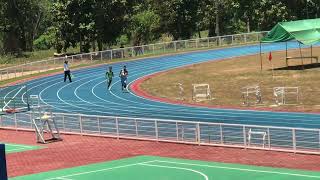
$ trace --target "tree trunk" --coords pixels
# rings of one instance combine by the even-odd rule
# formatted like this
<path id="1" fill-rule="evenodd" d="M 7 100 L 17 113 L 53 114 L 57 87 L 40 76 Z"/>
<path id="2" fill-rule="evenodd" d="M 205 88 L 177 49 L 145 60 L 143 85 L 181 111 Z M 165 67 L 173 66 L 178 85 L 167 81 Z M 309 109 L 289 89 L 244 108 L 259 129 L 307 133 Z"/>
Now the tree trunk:
<path id="1" fill-rule="evenodd" d="M 80 39 L 79 37 L 80 43 L 80 53 L 84 52 L 83 51 L 83 47 L 82 36 L 80 32 Z"/>
<path id="2" fill-rule="evenodd" d="M 247 23 L 246 21 L 247 29 L 248 34 L 250 31 L 250 21 L 248 17 L 247 19 Z"/>
<path id="3" fill-rule="evenodd" d="M 220 36 L 220 32 L 219 19 L 219 11 L 217 11 L 215 21 L 215 34 L 218 36 Z"/>

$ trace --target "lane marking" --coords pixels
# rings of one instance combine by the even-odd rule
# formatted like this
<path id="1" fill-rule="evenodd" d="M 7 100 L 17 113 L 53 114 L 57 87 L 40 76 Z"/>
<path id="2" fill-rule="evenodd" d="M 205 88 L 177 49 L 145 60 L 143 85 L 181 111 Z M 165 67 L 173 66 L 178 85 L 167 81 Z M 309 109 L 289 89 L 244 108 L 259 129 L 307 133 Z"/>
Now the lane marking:
<path id="1" fill-rule="evenodd" d="M 206 167 L 213 168 L 222 169 L 235 170 L 242 171 L 253 172 L 264 173 L 273 174 L 288 175 L 293 176 L 304 177 L 320 179 L 320 176 L 307 175 L 294 173 L 289 173 L 273 171 L 262 170 L 258 170 L 242 168 L 237 168 L 222 166 L 204 165 L 200 164 L 188 163 L 183 163 L 172 161 L 168 161 L 156 160 L 156 162 L 159 162 L 173 164 L 185 165 L 194 166 Z"/>

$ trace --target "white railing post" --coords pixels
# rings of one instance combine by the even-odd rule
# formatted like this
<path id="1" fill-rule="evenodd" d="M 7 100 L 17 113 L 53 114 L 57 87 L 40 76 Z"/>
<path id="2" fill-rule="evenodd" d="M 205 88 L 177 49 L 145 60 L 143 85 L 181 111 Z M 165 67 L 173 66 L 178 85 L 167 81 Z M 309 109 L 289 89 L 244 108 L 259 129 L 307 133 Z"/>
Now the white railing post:
<path id="1" fill-rule="evenodd" d="M 33 126 L 33 118 L 30 112 L 29 117 L 30 123 L 30 127 L 32 130 Z"/>
<path id="2" fill-rule="evenodd" d="M 176 136 L 178 142 L 179 140 L 179 131 L 178 122 L 176 122 Z"/>
<path id="3" fill-rule="evenodd" d="M 199 39 L 194 40 L 196 41 L 196 50 L 198 47 L 198 43 Z"/>
<path id="4" fill-rule="evenodd" d="M 318 137 L 319 138 L 319 142 L 318 142 L 319 143 L 318 145 L 319 145 L 319 148 L 320 148 L 320 129 L 318 134 L 319 134 L 319 137 Z M 319 150 L 320 150 L 320 149 Z"/>
<path id="5" fill-rule="evenodd" d="M 231 45 L 235 44 L 234 43 L 234 35 L 232 35 L 231 38 L 232 42 L 231 40 Z"/>
<path id="6" fill-rule="evenodd" d="M 158 125 L 156 124 L 158 124 L 157 121 L 157 120 L 154 121 L 155 127 L 155 133 L 156 139 L 158 142 L 159 138 Z"/>
<path id="7" fill-rule="evenodd" d="M 115 120 L 116 122 L 115 126 L 116 124 L 116 131 L 117 139 L 119 139 L 119 125 L 118 118 L 117 116 Z"/>
<path id="8" fill-rule="evenodd" d="M 103 59 L 103 56 L 102 55 L 103 51 L 100 51 L 100 61 L 104 60 Z"/>
<path id="9" fill-rule="evenodd" d="M 247 34 L 244 34 L 244 43 L 247 44 Z"/>
<path id="10" fill-rule="evenodd" d="M 62 122 L 63 130 L 66 131 L 65 124 L 65 115 L 62 115 Z"/>
<path id="11" fill-rule="evenodd" d="M 247 148 L 247 138 L 246 131 L 246 127 L 244 124 L 243 129 L 243 139 L 244 147 Z"/>
<path id="12" fill-rule="evenodd" d="M 222 44 L 221 40 L 222 42 L 221 37 L 220 35 L 218 38 L 218 46 L 223 46 L 220 44 Z"/>
<path id="13" fill-rule="evenodd" d="M 135 129 L 136 135 L 138 138 L 138 124 L 136 119 L 134 119 L 135 125 Z"/>
<path id="14" fill-rule="evenodd" d="M 223 135 L 223 131 L 222 124 L 220 124 L 220 143 L 223 144 L 224 144 Z"/>
<path id="15" fill-rule="evenodd" d="M 113 50 L 110 51 L 111 57 L 110 55 L 112 61 L 113 57 Z"/>
<path id="16" fill-rule="evenodd" d="M 270 128 L 267 128 L 267 132 L 268 144 L 269 149 L 271 149 L 271 145 L 270 132 Z"/>
<path id="17" fill-rule="evenodd" d="M 207 38 L 207 46 L 209 49 L 210 45 L 210 40 L 211 39 Z"/>
<path id="18" fill-rule="evenodd" d="M 296 133 L 295 129 L 292 129 L 292 137 L 293 149 L 295 153 L 296 151 Z"/>
<path id="19" fill-rule="evenodd" d="M 97 117 L 98 129 L 99 134 L 101 134 L 101 130 L 100 119 L 101 118 Z"/>
<path id="20" fill-rule="evenodd" d="M 17 119 L 17 114 L 15 112 L 14 115 L 15 128 L 17 131 L 18 126 Z"/>
<path id="21" fill-rule="evenodd" d="M 83 135 L 83 131 L 82 118 L 80 114 L 78 118 L 80 119 L 78 119 L 79 121 L 80 131 L 81 135 Z"/>
<path id="22" fill-rule="evenodd" d="M 152 48 L 153 46 L 153 54 L 155 54 L 155 44 L 153 44 Z"/>
<path id="23" fill-rule="evenodd" d="M 131 51 L 131 57 L 134 57 L 134 48 L 132 46 Z"/>
<path id="24" fill-rule="evenodd" d="M 177 47 L 176 43 L 178 42 L 174 41 L 174 49 L 176 53 L 177 51 Z"/>
<path id="25" fill-rule="evenodd" d="M 185 44 L 185 51 L 188 47 L 187 44 L 187 40 L 184 40 Z"/>
<path id="26" fill-rule="evenodd" d="M 196 141 L 200 146 L 201 142 L 201 136 L 200 123 L 197 123 L 196 126 L 196 131 L 197 129 L 196 134 Z"/>

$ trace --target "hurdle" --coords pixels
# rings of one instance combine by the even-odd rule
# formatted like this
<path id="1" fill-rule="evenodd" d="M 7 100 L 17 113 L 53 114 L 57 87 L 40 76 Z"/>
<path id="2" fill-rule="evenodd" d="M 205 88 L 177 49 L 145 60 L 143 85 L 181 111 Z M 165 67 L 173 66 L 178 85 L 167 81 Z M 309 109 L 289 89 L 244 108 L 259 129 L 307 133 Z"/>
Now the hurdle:
<path id="1" fill-rule="evenodd" d="M 261 89 L 259 85 L 254 85 L 250 86 L 246 86 L 241 89 L 242 98 L 243 102 L 242 104 L 245 105 L 250 106 L 250 104 L 260 104 L 262 102 L 262 98 Z M 251 101 L 252 97 L 254 97 L 255 101 L 253 102 Z"/>
<path id="2" fill-rule="evenodd" d="M 299 87 L 274 87 L 273 90 L 273 94 L 275 99 L 275 103 L 278 105 L 295 105 L 299 103 Z M 292 97 L 293 95 L 295 98 L 295 102 L 297 103 L 288 103 L 288 98 Z"/>
<path id="3" fill-rule="evenodd" d="M 251 146 L 252 140 L 254 139 L 253 137 L 254 135 L 258 135 L 261 136 L 263 148 L 265 148 L 266 140 L 267 132 L 261 131 L 252 131 L 251 127 L 248 132 L 248 139 L 247 143 L 248 141 L 248 146 Z"/>
<path id="4" fill-rule="evenodd" d="M 192 95 L 192 100 L 198 102 L 202 101 L 211 100 L 213 99 L 211 95 L 210 86 L 209 84 L 192 84 L 193 88 Z"/>

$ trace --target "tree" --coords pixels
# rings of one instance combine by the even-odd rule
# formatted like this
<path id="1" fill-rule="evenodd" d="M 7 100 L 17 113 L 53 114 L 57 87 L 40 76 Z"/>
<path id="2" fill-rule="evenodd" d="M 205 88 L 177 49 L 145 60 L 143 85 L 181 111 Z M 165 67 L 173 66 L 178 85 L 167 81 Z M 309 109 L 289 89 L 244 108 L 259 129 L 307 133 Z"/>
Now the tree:
<path id="1" fill-rule="evenodd" d="M 162 28 L 162 33 L 168 33 L 173 35 L 174 39 L 187 39 L 191 37 L 197 29 L 197 17 L 199 6 L 199 0 L 165 0 L 161 1 L 155 0 L 151 2 L 151 4 L 155 11 L 160 17 L 160 24 Z"/>
<path id="2" fill-rule="evenodd" d="M 38 35 L 38 31 L 41 23 L 44 17 L 46 10 L 47 5 L 43 5 L 48 2 L 45 0 L 26 0 L 22 1 L 14 0 L 0 0 L 1 7 L 0 12 L 1 14 L 0 29 L 3 33 L 5 52 L 15 53 L 21 51 L 33 51 L 33 41 L 36 37 Z"/>
<path id="3" fill-rule="evenodd" d="M 160 16 L 156 14 L 151 10 L 146 10 L 141 12 L 140 12 L 132 16 L 131 20 L 131 24 L 130 28 L 131 36 L 134 42 L 134 45 L 145 44 L 152 42 L 159 38 L 160 33 L 158 33 L 158 31 L 160 27 Z"/>

